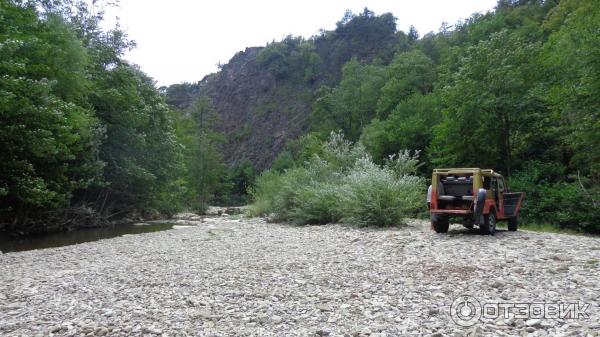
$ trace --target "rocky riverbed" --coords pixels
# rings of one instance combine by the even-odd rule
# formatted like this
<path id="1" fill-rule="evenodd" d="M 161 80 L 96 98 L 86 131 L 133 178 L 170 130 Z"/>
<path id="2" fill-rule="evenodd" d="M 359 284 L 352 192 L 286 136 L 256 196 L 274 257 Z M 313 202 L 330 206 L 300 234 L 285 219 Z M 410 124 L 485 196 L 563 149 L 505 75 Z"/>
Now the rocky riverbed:
<path id="1" fill-rule="evenodd" d="M 179 219 L 183 226 L 167 231 L 125 236 L 70 246 L 0 255 L 0 336 L 262 336 L 272 335 L 331 336 L 400 336 L 411 335 L 440 336 L 487 335 L 510 336 L 597 336 L 600 331 L 600 239 L 578 236 L 525 232 L 499 232 L 495 237 L 483 236 L 454 225 L 449 234 L 434 234 L 424 221 L 415 221 L 400 229 L 360 229 L 338 225 L 297 227 L 280 224 L 269 224 L 261 219 L 237 219 L 227 215 L 202 220 L 198 218 Z M 452 318 L 450 309 L 453 302 L 506 307 L 531 303 L 562 304 L 577 303 L 583 314 L 570 309 L 566 319 L 544 319 L 530 313 L 523 318 L 489 314 L 480 320 L 466 322 L 477 310 Z"/>

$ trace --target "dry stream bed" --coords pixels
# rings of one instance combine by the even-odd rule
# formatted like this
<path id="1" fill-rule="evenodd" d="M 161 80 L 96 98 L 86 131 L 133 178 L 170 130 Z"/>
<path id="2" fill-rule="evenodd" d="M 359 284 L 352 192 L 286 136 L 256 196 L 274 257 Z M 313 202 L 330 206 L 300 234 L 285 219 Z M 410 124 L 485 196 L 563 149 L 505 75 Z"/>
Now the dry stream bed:
<path id="1" fill-rule="evenodd" d="M 240 219 L 223 216 L 200 220 L 193 217 L 183 220 L 172 230 L 124 236 L 63 247 L 0 254 L 0 336 L 281 336 L 285 335 L 314 336 L 462 336 L 466 335 L 515 336 L 598 336 L 600 332 L 600 238 L 559 234 L 500 231 L 493 237 L 485 237 L 454 225 L 448 234 L 434 234 L 425 222 L 416 220 L 400 229 L 361 229 L 337 225 L 299 227 L 266 223 L 261 219 Z M 480 304 L 578 303 L 590 318 L 550 319 L 501 317 L 482 319 L 467 327 L 455 323 L 450 314 L 451 303 L 462 295 L 472 295 Z"/>

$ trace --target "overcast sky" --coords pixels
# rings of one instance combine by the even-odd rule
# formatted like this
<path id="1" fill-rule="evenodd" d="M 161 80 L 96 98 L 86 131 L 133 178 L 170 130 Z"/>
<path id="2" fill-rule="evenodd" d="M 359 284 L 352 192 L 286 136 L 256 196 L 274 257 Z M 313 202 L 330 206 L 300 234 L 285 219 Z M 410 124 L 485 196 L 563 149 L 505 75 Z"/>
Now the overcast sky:
<path id="1" fill-rule="evenodd" d="M 128 32 L 129 37 L 137 42 L 137 48 L 126 54 L 126 59 L 141 66 L 144 71 L 154 78 L 159 86 L 183 82 L 196 82 L 208 74 L 216 71 L 218 62 L 225 63 L 237 52 L 251 46 L 261 46 L 273 40 L 280 40 L 287 35 L 310 37 L 318 33 L 319 29 L 332 30 L 348 8 L 357 14 L 367 7 L 378 15 L 390 11 L 397 19 L 398 29 L 406 31 L 411 24 L 415 26 L 421 35 L 431 31 L 438 31 L 443 21 L 452 24 L 477 12 L 485 12 L 494 8 L 497 0 L 348 0 L 344 1 L 330 0 L 277 1 L 257 0 L 240 1 L 226 0 L 201 1 L 187 0 L 120 0 L 119 8 L 106 8 L 107 25 L 114 23 L 114 18 L 118 17 L 122 27 Z"/>

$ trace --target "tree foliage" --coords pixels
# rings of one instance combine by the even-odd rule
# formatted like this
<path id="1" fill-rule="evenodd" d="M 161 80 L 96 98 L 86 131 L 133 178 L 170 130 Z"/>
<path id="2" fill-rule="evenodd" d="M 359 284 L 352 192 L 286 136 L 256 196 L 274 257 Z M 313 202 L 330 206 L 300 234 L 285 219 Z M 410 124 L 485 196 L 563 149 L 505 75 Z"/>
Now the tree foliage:
<path id="1" fill-rule="evenodd" d="M 0 157 L 0 226 L 16 232 L 40 231 L 73 226 L 99 225 L 117 216 L 151 210 L 170 213 L 179 207 L 182 186 L 178 185 L 176 177 L 183 171 L 181 145 L 175 136 L 171 112 L 152 80 L 137 68 L 121 59 L 122 53 L 133 45 L 119 29 L 104 31 L 100 29 L 102 14 L 92 14 L 85 2 L 61 1 L 0 1 L 0 29 L 0 135 L 3 147 Z"/>
<path id="2" fill-rule="evenodd" d="M 222 179 L 226 171 L 222 156 L 218 150 L 217 146 L 224 141 L 223 136 L 213 130 L 216 119 L 216 113 L 209 98 L 205 96 L 199 96 L 184 113 L 180 113 L 176 124 L 177 136 L 183 147 L 185 172 L 180 179 L 180 183 L 185 187 L 184 202 L 187 207 L 193 210 L 202 212 L 208 207 L 220 190 L 228 190 Z"/>
<path id="3" fill-rule="evenodd" d="M 299 37 L 287 36 L 284 40 L 267 45 L 257 56 L 257 60 L 261 67 L 265 68 L 274 76 L 278 79 L 288 78 L 296 81 L 312 83 L 318 77 L 318 71 L 321 61 L 320 57 L 315 51 L 314 44 Z"/>
<path id="4" fill-rule="evenodd" d="M 524 215 L 528 221 L 552 223 L 556 225 L 588 231 L 600 231 L 592 219 L 599 212 L 600 112 L 600 63 L 599 44 L 600 10 L 593 0 L 567 0 L 559 2 L 545 1 L 499 1 L 495 11 L 473 16 L 451 28 L 445 26 L 438 34 L 428 34 L 419 39 L 415 29 L 408 32 L 408 47 L 398 40 L 394 58 L 388 63 L 351 60 L 343 67 L 341 80 L 337 86 L 324 87 L 317 96 L 311 116 L 311 129 L 322 139 L 328 131 L 343 130 L 353 140 L 360 139 L 376 162 L 382 163 L 389 155 L 404 149 L 421 150 L 426 161 L 421 173 L 440 166 L 459 166 L 493 168 L 515 178 L 515 187 L 524 189 L 528 194 Z M 286 162 L 298 164 L 291 152 Z M 552 176 L 552 180 L 545 181 L 545 175 Z"/>
<path id="5" fill-rule="evenodd" d="M 374 119 L 363 131 L 361 138 L 362 142 L 377 161 L 380 161 L 397 152 L 402 149 L 406 149 L 420 152 L 424 158 L 429 157 L 428 147 L 433 137 L 433 127 L 438 124 L 441 118 L 441 102 L 438 96 L 431 94 L 425 95 L 417 93 L 400 102 L 389 115 L 386 119 Z M 431 168 L 428 164 L 425 168 Z"/>
<path id="6" fill-rule="evenodd" d="M 353 59 L 344 65 L 342 79 L 339 85 L 335 88 L 322 87 L 318 95 L 311 117 L 312 129 L 325 135 L 336 128 L 343 131 L 349 139 L 354 140 L 358 139 L 362 130 L 376 114 L 376 106 L 379 93 L 384 83 L 384 75 L 383 68 L 375 65 L 362 65 L 357 59 Z"/>
<path id="7" fill-rule="evenodd" d="M 596 186 L 600 183 L 600 94 L 600 52 L 599 48 L 600 36 L 598 29 L 600 25 L 600 11 L 595 1 L 573 0 L 566 0 L 553 10 L 544 26 L 548 30 L 552 32 L 543 50 L 543 64 L 549 72 L 549 79 L 546 85 L 547 91 L 544 95 L 555 119 L 560 121 L 559 128 L 562 132 L 558 136 L 569 152 L 569 166 L 591 178 Z"/>
<path id="8" fill-rule="evenodd" d="M 98 147 L 105 130 L 83 99 L 89 84 L 83 73 L 88 65 L 88 53 L 68 23 L 59 16 L 50 13 L 42 20 L 33 4 L 19 6 L 11 2 L 2 1 L 0 5 L 0 15 L 3 21 L 0 31 L 0 138 L 3 148 L 0 154 L 0 196 L 2 200 L 0 210 L 3 219 L 12 218 L 12 223 L 17 225 L 28 220 L 33 212 L 67 206 L 74 190 L 87 187 L 96 181 L 103 165 L 98 159 Z"/>
<path id="9" fill-rule="evenodd" d="M 386 82 L 382 88 L 377 104 L 377 117 L 384 118 L 403 100 L 416 93 L 425 94 L 432 92 L 435 78 L 435 67 L 431 59 L 420 51 L 416 49 L 411 51 L 397 54 L 389 65 L 385 69 Z"/>
<path id="10" fill-rule="evenodd" d="M 468 48 L 467 54 L 461 61 L 458 72 L 454 73 L 450 81 L 440 92 L 446 105 L 441 123 L 436 128 L 436 134 L 431 145 L 434 164 L 445 166 L 455 166 L 459 165 L 492 167 L 510 174 L 514 159 L 523 159 L 528 153 L 529 147 L 538 142 L 533 137 L 532 131 L 541 126 L 545 108 L 540 103 L 534 92 L 536 80 L 539 70 L 538 63 L 531 61 L 539 58 L 539 44 L 522 41 L 519 37 L 503 31 L 492 35 L 490 39 Z"/>
<path id="11" fill-rule="evenodd" d="M 419 150 L 425 165 L 413 168 L 423 174 L 436 166 L 473 166 L 493 168 L 513 178 L 513 186 L 528 192 L 524 214 L 528 221 L 544 222 L 587 231 L 600 231 L 597 220 L 600 204 L 600 11 L 594 0 L 531 1 L 500 0 L 494 12 L 476 14 L 452 27 L 443 24 L 441 31 L 420 37 L 414 26 L 407 33 L 396 31 L 396 19 L 388 13 L 379 16 L 367 9 L 357 14 L 348 11 L 332 30 L 307 39 L 291 36 L 256 50 L 255 69 L 269 74 L 261 85 L 277 88 L 271 92 L 299 95 L 312 102 L 308 134 L 288 144 L 269 172 L 259 176 L 255 193 L 266 210 L 275 210 L 281 217 L 304 223 L 344 219 L 359 224 L 396 224 L 414 206 L 408 198 L 415 195 L 421 180 L 404 182 L 389 164 L 389 155 Z M 0 226 L 21 232 L 47 229 L 49 223 L 68 226 L 76 222 L 99 223 L 70 215 L 85 209 L 90 216 L 106 221 L 125 214 L 169 212 L 184 208 L 201 209 L 209 202 L 242 202 L 257 173 L 251 163 L 239 158 L 235 167 L 225 168 L 219 149 L 226 139 L 213 130 L 216 113 L 210 99 L 199 94 L 202 85 L 186 83 L 158 90 L 150 77 L 122 58 L 124 52 L 135 45 L 118 26 L 108 31 L 101 29 L 102 15 L 84 1 L 0 0 L 0 143 Z M 349 140 L 327 136 L 341 130 Z M 257 99 L 270 111 L 273 101 Z M 245 126 L 237 137 L 253 131 Z M 394 213 L 393 206 L 405 213 Z"/>

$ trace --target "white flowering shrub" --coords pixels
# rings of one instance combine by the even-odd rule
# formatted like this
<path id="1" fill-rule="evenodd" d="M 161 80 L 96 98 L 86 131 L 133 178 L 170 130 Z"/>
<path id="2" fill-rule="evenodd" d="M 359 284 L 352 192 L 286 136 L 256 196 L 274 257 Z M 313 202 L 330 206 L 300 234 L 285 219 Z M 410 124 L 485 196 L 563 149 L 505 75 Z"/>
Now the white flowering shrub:
<path id="1" fill-rule="evenodd" d="M 412 155 L 409 150 L 401 150 L 396 154 L 390 155 L 386 161 L 386 167 L 392 170 L 396 175 L 400 177 L 408 175 L 415 175 L 417 171 L 422 165 L 419 161 L 419 156 L 420 152 L 418 150 Z"/>
<path id="2" fill-rule="evenodd" d="M 346 177 L 340 195 L 341 200 L 340 205 L 343 216 L 343 222 L 361 226 L 392 226 L 401 224 L 404 218 L 416 214 L 423 205 L 424 180 L 419 177 L 405 174 L 399 175 L 388 167 L 380 167 L 367 158 L 361 158 Z"/>
<path id="3" fill-rule="evenodd" d="M 390 157 L 383 167 L 374 163 L 361 144 L 352 144 L 339 133 L 332 133 L 328 141 L 324 143 L 320 156 L 316 155 L 302 167 L 293 168 L 282 173 L 266 172 L 257 179 L 256 186 L 252 192 L 255 202 L 250 208 L 250 215 L 273 215 L 279 220 L 302 224 L 323 224 L 341 221 L 360 226 L 389 226 L 400 225 L 406 217 L 415 215 L 422 209 L 425 190 L 425 184 L 423 179 L 414 175 L 418 167 L 418 153 L 412 155 L 407 151 L 402 151 L 396 156 Z"/>
<path id="4" fill-rule="evenodd" d="M 344 138 L 343 132 L 331 132 L 327 141 L 323 143 L 320 159 L 326 162 L 329 167 L 329 169 L 335 171 L 340 174 L 344 173 L 353 166 L 356 161 L 362 157 L 369 156 L 364 146 L 360 143 L 355 144 Z M 312 160 L 308 163 L 308 167 L 315 164 Z"/>

